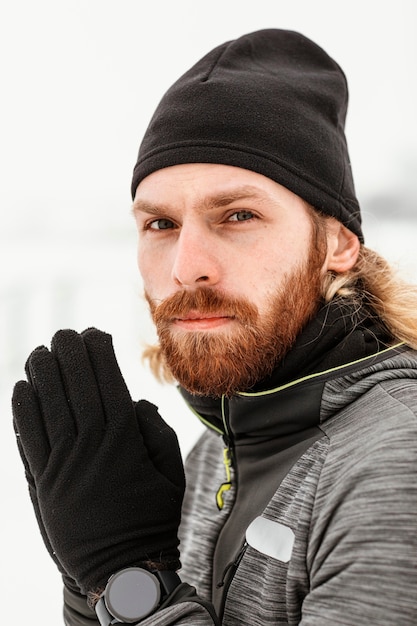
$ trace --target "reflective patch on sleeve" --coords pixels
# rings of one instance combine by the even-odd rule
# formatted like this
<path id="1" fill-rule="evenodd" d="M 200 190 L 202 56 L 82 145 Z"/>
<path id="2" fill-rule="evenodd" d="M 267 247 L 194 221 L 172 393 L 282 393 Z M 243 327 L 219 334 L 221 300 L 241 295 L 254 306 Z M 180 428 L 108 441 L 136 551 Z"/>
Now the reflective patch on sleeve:
<path id="1" fill-rule="evenodd" d="M 246 534 L 247 543 L 253 548 L 261 553 L 286 563 L 290 560 L 295 536 L 293 531 L 288 527 L 280 523 L 259 516 L 253 520 L 247 529 Z"/>

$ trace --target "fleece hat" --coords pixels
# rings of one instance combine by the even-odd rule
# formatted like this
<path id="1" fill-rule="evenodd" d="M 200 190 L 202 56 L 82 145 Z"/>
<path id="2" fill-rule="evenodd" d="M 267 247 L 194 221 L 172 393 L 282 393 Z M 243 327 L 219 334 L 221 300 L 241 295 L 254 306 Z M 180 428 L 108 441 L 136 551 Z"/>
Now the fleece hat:
<path id="1" fill-rule="evenodd" d="M 133 198 L 140 181 L 153 172 L 172 165 L 188 163 L 218 163 L 248 169 L 266 176 L 289 189 L 320 211 L 336 218 L 363 241 L 359 203 L 356 197 L 344 129 L 348 98 L 348 89 L 344 73 L 336 62 L 322 49 L 309 39 L 296 32 L 274 29 L 267 29 L 251 33 L 217 47 L 207 54 L 175 82 L 162 98 L 145 133 L 134 170 L 131 190 Z"/>

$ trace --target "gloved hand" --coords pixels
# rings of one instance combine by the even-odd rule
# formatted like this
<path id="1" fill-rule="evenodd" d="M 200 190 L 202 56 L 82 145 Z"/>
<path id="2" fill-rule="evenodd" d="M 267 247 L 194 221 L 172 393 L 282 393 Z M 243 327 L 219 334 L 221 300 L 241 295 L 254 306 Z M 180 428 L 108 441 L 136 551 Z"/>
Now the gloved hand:
<path id="1" fill-rule="evenodd" d="M 153 404 L 145 401 L 133 403 L 118 367 L 109 335 L 93 328 L 79 334 L 72 330 L 59 331 L 53 338 L 50 351 L 43 346 L 34 350 L 27 361 L 28 382 L 20 381 L 15 386 L 12 402 L 15 428 L 39 525 L 47 547 L 61 571 L 74 580 L 84 594 L 104 587 L 110 575 L 120 569 L 149 561 L 160 563 L 161 569 L 179 569 L 178 532 L 185 481 L 180 452 L 175 432 L 162 420 Z"/>
<path id="2" fill-rule="evenodd" d="M 41 516 L 38 498 L 37 495 L 35 482 L 30 470 L 28 463 L 24 454 L 20 439 L 20 435 L 17 430 L 17 426 L 14 420 L 14 425 L 19 452 L 23 462 L 25 470 L 25 474 L 28 486 L 30 496 L 38 524 L 44 543 L 51 557 L 57 566 L 63 578 L 64 584 L 75 593 L 80 593 L 80 590 L 74 580 L 67 573 L 58 559 L 51 545 Z"/>

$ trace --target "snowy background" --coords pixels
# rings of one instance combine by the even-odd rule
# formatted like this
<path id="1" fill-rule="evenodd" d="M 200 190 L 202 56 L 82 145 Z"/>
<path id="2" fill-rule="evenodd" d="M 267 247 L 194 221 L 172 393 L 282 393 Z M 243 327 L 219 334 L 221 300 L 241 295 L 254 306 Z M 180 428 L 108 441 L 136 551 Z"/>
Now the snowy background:
<path id="1" fill-rule="evenodd" d="M 358 196 L 362 203 L 367 244 L 379 250 L 412 280 L 417 282 L 417 256 L 414 251 L 417 232 L 417 57 L 415 0 L 353 0 L 349 3 L 321 0 L 256 0 L 168 1 L 111 0 L 0 0 L 0 339 L 0 470 L 2 501 L 1 530 L 2 623 L 61 625 L 61 583 L 38 534 L 11 428 L 10 394 L 15 381 L 22 377 L 25 359 L 36 345 L 47 344 L 57 328 L 72 327 L 79 331 L 93 325 L 112 333 L 118 357 L 133 398 L 146 397 L 159 405 L 162 415 L 176 428 L 185 455 L 202 428 L 184 407 L 175 389 L 158 385 L 140 362 L 141 345 L 154 337 L 141 296 L 142 288 L 136 268 L 135 231 L 130 212 L 130 178 L 140 139 L 150 117 L 163 92 L 188 67 L 215 45 L 260 28 L 274 27 L 295 29 L 314 39 L 340 63 L 348 77 L 351 96 L 347 131 Z M 70 524 L 78 523 L 75 512 Z"/>

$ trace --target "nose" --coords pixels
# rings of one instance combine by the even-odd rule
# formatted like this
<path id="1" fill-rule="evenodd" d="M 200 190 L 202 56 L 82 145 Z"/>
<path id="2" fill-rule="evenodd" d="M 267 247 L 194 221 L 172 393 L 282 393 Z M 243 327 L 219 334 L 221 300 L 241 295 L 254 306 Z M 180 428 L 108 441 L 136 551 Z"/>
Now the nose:
<path id="1" fill-rule="evenodd" d="M 185 287 L 208 286 L 214 286 L 221 280 L 221 264 L 218 253 L 208 233 L 201 229 L 194 227 L 183 227 L 176 243 L 175 256 L 172 271 L 172 277 L 176 285 Z"/>

